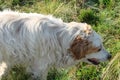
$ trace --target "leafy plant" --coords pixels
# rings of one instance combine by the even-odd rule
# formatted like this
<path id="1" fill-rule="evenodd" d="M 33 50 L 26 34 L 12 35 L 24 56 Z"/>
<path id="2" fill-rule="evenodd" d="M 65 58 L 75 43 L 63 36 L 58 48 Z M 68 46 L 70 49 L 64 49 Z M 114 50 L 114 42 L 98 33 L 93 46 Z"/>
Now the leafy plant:
<path id="1" fill-rule="evenodd" d="M 96 25 L 99 21 L 99 17 L 95 15 L 97 14 L 93 13 L 95 12 L 90 9 L 85 10 L 87 9 L 81 9 L 83 10 L 80 10 L 80 15 L 78 16 L 80 21 L 83 22 L 85 22 L 89 24 L 95 24 Z"/>
<path id="2" fill-rule="evenodd" d="M 33 5 L 31 4 L 35 3 L 36 0 L 13 0 L 12 3 L 13 6 L 17 5 L 22 6 L 29 4 L 27 5 Z"/>

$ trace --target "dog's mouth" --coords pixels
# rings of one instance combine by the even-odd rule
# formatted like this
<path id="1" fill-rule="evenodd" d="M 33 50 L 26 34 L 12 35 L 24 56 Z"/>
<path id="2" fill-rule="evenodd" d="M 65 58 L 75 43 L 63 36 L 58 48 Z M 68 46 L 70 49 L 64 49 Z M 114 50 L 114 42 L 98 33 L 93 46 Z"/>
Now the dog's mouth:
<path id="1" fill-rule="evenodd" d="M 87 59 L 88 61 L 95 65 L 98 65 L 100 63 L 98 59 L 94 58 L 89 58 L 91 59 Z"/>

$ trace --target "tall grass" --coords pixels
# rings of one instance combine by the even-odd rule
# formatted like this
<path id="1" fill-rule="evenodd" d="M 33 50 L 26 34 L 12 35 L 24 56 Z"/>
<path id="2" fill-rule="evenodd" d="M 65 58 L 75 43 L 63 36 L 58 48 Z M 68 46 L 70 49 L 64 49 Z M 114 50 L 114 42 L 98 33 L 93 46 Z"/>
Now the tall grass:
<path id="1" fill-rule="evenodd" d="M 120 53 L 117 53 L 116 55 L 107 66 L 106 70 L 105 68 L 102 75 L 102 79 L 105 80 L 120 80 Z"/>

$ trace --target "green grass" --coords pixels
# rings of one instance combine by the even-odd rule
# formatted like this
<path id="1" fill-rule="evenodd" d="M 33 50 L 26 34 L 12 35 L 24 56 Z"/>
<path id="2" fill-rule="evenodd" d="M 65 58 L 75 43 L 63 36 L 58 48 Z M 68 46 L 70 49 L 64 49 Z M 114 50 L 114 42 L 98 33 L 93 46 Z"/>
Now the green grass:
<path id="1" fill-rule="evenodd" d="M 89 0 L 85 2 L 85 0 L 0 0 L 0 10 L 2 10 L 6 8 L 10 8 L 21 12 L 35 12 L 45 14 L 51 14 L 59 18 L 61 18 L 66 22 L 75 21 L 80 22 L 86 22 L 92 25 L 92 26 L 103 38 L 105 48 L 114 56 L 117 55 L 118 57 L 113 58 L 113 59 L 108 65 L 108 62 L 102 63 L 98 66 L 94 66 L 83 63 L 81 63 L 77 65 L 76 66 L 66 70 L 62 69 L 63 70 L 51 70 L 49 71 L 48 80 L 102 80 L 100 79 L 107 80 L 119 80 L 118 77 L 120 77 L 119 71 L 120 67 L 120 63 L 118 63 L 118 59 L 120 58 L 119 54 L 120 48 L 120 4 L 119 0 Z M 29 80 L 27 79 L 31 76 L 30 75 L 25 73 L 24 68 L 19 67 L 15 67 L 10 71 L 9 75 L 5 76 L 2 80 Z"/>

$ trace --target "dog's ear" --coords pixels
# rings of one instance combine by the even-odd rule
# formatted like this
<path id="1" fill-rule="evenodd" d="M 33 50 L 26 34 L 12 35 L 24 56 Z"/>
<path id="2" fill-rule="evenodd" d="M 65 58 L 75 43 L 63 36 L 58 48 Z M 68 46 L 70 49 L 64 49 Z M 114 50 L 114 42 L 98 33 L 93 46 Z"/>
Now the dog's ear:
<path id="1" fill-rule="evenodd" d="M 97 52 L 98 48 L 94 47 L 92 44 L 92 42 L 86 39 L 83 39 L 79 36 L 77 36 L 74 40 L 70 47 L 69 51 L 71 52 L 73 57 L 74 57 L 74 59 L 78 60 L 85 57 L 86 54 L 91 54 L 89 53 Z"/>
<path id="2" fill-rule="evenodd" d="M 73 22 L 70 24 L 76 24 L 77 27 L 78 25 L 81 29 L 79 35 L 78 33 L 78 37 L 77 35 L 70 46 L 70 48 L 68 49 L 75 59 L 78 60 L 84 57 L 88 54 L 92 53 L 97 52 L 98 48 L 94 46 L 93 47 L 92 41 L 88 40 L 90 39 L 90 37 L 94 36 L 91 34 L 94 34 L 92 29 L 91 26 L 85 23 L 77 23 Z M 76 30 L 76 27 L 72 28 L 74 29 L 75 28 Z M 77 30 L 79 30 L 78 28 Z"/>
<path id="3" fill-rule="evenodd" d="M 85 46 L 87 46 L 91 43 L 88 43 L 88 41 L 84 40 L 79 36 L 77 36 L 72 43 L 69 50 L 70 50 L 70 51 L 75 59 L 77 59 L 77 60 L 82 58 L 85 57 L 85 52 L 84 54 L 85 49 L 84 51 Z"/>

